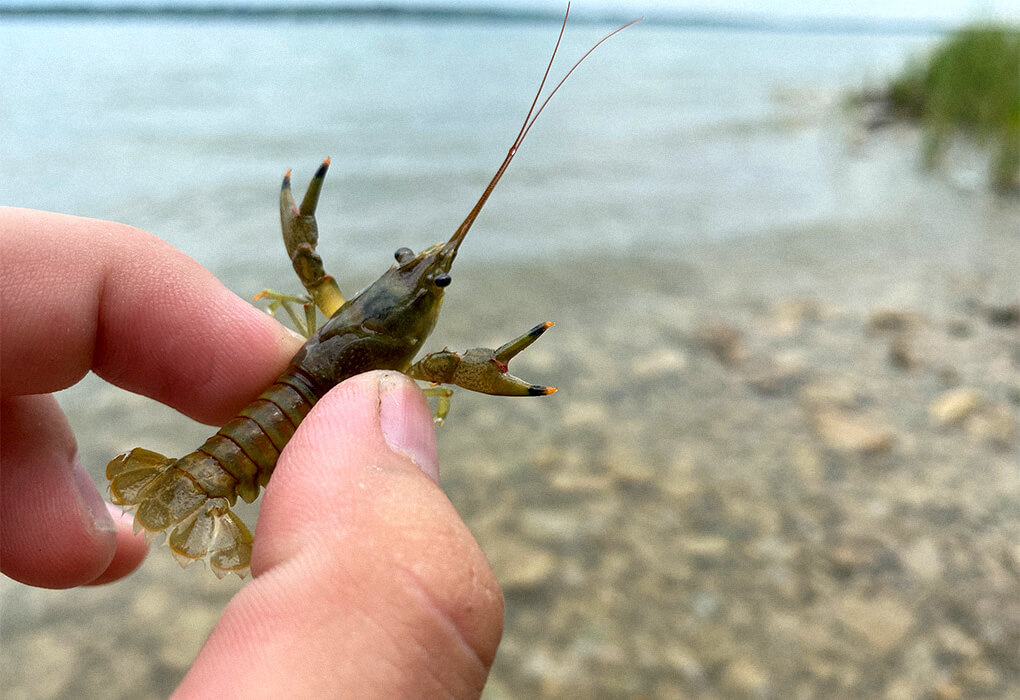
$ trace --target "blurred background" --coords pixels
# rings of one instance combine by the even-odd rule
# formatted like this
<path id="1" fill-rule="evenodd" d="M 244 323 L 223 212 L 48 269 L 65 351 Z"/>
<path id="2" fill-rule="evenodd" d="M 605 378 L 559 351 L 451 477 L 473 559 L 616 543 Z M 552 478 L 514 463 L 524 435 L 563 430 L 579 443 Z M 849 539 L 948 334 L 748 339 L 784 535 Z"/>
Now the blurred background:
<path id="1" fill-rule="evenodd" d="M 1020 144 L 1018 9 L 1010 2 L 774 2 L 730 2 L 575 3 L 557 65 L 564 69 L 606 31 L 639 15 L 648 19 L 607 43 L 577 71 L 541 118 L 461 250 L 441 320 L 427 348 L 495 346 L 546 319 L 557 326 L 515 362 L 517 374 L 561 390 L 543 399 L 498 399 L 458 391 L 439 440 L 445 488 L 493 564 L 507 597 L 506 629 L 485 697 L 1003 698 L 1020 696 L 1020 475 L 1016 424 L 1020 405 L 1020 203 L 1015 195 Z M 153 232 L 195 258 L 244 299 L 266 286 L 298 290 L 279 238 L 276 198 L 282 173 L 290 167 L 300 188 L 327 154 L 334 159 L 319 208 L 320 253 L 347 293 L 374 280 L 402 245 L 416 250 L 448 237 L 479 196 L 519 128 L 552 48 L 565 2 L 469 2 L 328 5 L 306 13 L 298 0 L 259 4 L 89 3 L 58 11 L 39 0 L 0 0 L 0 203 L 122 221 Z M 4 697 L 157 698 L 172 691 L 240 582 L 179 566 L 158 546 L 140 570 L 122 582 L 94 589 L 43 591 L 0 580 Z M 75 428 L 83 461 L 104 493 L 106 462 L 135 445 L 178 456 L 199 445 L 212 430 L 90 376 L 58 397 Z"/>

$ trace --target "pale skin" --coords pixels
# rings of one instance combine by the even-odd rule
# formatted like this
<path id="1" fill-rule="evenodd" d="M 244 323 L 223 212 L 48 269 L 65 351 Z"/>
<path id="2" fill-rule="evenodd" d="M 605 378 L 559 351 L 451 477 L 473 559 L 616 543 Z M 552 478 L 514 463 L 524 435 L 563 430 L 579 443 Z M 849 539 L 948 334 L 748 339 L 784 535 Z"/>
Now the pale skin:
<path id="1" fill-rule="evenodd" d="M 257 524 L 250 580 L 230 603 L 174 697 L 475 697 L 483 687 L 502 632 L 503 597 L 484 555 L 440 488 L 432 414 L 418 387 L 397 372 L 372 372 L 343 382 L 316 405 L 280 457 Z M 195 419 L 215 426 L 224 423 L 278 375 L 302 342 L 274 320 L 233 294 L 197 263 L 153 235 L 120 224 L 0 206 L 0 430 L 0 567 L 5 575 L 30 585 L 59 588 L 113 582 L 136 569 L 148 551 L 143 538 L 132 534 L 131 518 L 106 505 L 77 463 L 75 438 L 51 393 L 73 385 L 90 370 L 114 384 L 162 402 Z"/>

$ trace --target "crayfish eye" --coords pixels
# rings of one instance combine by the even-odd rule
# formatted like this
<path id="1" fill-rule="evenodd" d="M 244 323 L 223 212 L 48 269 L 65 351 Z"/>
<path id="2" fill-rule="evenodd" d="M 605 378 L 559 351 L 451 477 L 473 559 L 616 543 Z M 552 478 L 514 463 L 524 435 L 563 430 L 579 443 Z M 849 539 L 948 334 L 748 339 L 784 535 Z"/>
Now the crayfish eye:
<path id="1" fill-rule="evenodd" d="M 395 251 L 394 256 L 395 260 L 399 263 L 402 264 L 408 261 L 415 256 L 413 252 L 410 248 L 405 247 L 401 247 Z"/>
<path id="2" fill-rule="evenodd" d="M 435 286 L 442 288 L 449 286 L 452 281 L 451 275 L 444 273 L 437 276 L 434 280 Z"/>

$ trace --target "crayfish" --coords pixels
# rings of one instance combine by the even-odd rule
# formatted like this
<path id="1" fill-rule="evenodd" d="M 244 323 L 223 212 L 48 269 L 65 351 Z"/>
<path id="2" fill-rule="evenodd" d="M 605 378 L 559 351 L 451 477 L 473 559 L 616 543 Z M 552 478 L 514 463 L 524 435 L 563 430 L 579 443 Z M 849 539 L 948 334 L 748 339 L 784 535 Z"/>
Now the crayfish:
<path id="1" fill-rule="evenodd" d="M 583 55 L 539 104 L 569 13 L 569 5 L 556 44 L 534 99 L 510 150 L 473 208 L 449 240 L 416 253 L 405 247 L 395 251 L 395 262 L 379 279 L 347 301 L 334 278 L 326 273 L 317 249 L 318 233 L 315 211 L 330 159 L 318 168 L 299 206 L 292 195 L 290 171 L 284 176 L 279 203 L 285 248 L 308 296 L 293 296 L 266 289 L 255 298 L 268 299 L 271 313 L 283 307 L 308 338 L 285 371 L 263 393 L 196 450 L 178 460 L 138 447 L 112 460 L 106 470 L 113 502 L 134 509 L 135 526 L 153 534 L 165 532 L 172 555 L 184 566 L 206 558 L 217 577 L 232 572 L 244 577 L 248 572 L 253 538 L 247 526 L 231 509 L 238 497 L 252 503 L 269 480 L 281 451 L 315 403 L 334 386 L 356 374 L 375 369 L 396 370 L 434 385 L 425 391 L 438 397 L 436 418 L 440 423 L 449 411 L 450 385 L 499 396 L 535 396 L 552 394 L 555 388 L 531 384 L 508 373 L 508 361 L 540 337 L 552 324 L 543 322 L 498 349 L 478 348 L 459 353 L 444 349 L 413 361 L 437 322 L 446 287 L 451 284 L 450 268 L 467 233 L 539 115 L 570 74 L 600 43 L 639 20 L 626 24 L 602 38 Z M 316 308 L 328 318 L 316 331 Z M 294 307 L 303 306 L 303 317 Z"/>

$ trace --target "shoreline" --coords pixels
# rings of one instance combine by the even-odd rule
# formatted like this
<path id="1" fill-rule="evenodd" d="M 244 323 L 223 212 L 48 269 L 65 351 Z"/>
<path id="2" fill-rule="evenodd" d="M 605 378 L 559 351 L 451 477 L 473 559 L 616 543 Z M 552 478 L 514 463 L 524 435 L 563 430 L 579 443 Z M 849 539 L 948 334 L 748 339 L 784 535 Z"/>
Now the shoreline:
<path id="1" fill-rule="evenodd" d="M 142 4 L 127 2 L 93 5 L 69 2 L 52 2 L 33 5 L 0 5 L 0 15 L 25 18 L 70 18 L 77 19 L 112 18 L 231 20 L 301 20 L 308 21 L 383 20 L 439 22 L 559 23 L 564 15 L 558 11 L 503 7 L 445 7 L 441 5 L 401 6 L 383 3 L 376 5 L 333 5 L 313 2 L 282 7 L 259 3 L 181 4 Z M 944 21 L 915 18 L 892 18 L 803 16 L 773 17 L 763 14 L 675 12 L 650 13 L 647 23 L 668 29 L 813 34 L 893 34 L 924 35 L 950 32 L 952 25 Z M 622 24 L 635 18 L 613 10 L 587 12 L 582 8 L 570 21 L 580 24 Z"/>
<path id="2" fill-rule="evenodd" d="M 428 347 L 497 344 L 542 320 L 558 325 L 513 362 L 519 377 L 561 387 L 553 397 L 502 400 L 458 391 L 440 438 L 443 486 L 488 555 L 506 594 L 506 632 L 485 697 L 548 697 L 615 692 L 661 696 L 783 694 L 806 687 L 814 698 L 898 693 L 904 697 L 1020 694 L 1020 671 L 1013 652 L 1020 641 L 1020 610 L 1014 597 L 1020 571 L 1020 478 L 1015 468 L 1020 407 L 1020 344 L 1013 309 L 1020 258 L 1020 210 L 940 187 L 924 189 L 899 215 L 886 208 L 870 219 L 808 225 L 773 236 L 698 242 L 635 256 L 581 255 L 570 261 L 456 269 L 444 313 Z M 51 594 L 5 582 L 5 668 L 19 669 L 10 686 L 32 695 L 43 678 L 61 694 L 88 693 L 87 677 L 114 682 L 124 653 L 151 656 L 142 676 L 124 680 L 123 696 L 164 696 L 182 675 L 238 582 L 219 582 L 197 567 L 183 572 L 158 546 L 140 571 L 118 587 Z M 175 454 L 210 430 L 195 424 L 170 437 L 162 409 L 93 384 L 66 403 L 94 478 L 125 440 Z M 65 661 L 89 657 L 90 671 Z"/>

